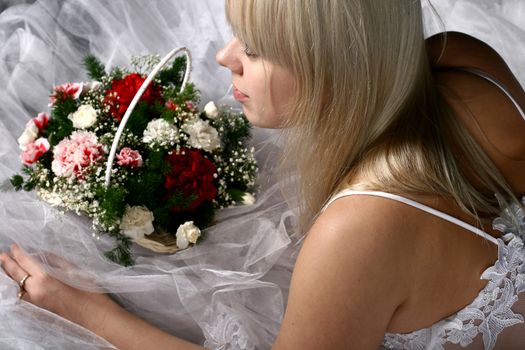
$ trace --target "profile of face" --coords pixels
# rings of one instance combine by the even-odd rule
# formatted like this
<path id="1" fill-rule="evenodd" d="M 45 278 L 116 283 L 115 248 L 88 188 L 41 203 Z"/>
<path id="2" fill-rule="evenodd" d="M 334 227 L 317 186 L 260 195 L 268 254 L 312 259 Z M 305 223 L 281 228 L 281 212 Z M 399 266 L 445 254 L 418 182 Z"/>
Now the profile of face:
<path id="1" fill-rule="evenodd" d="M 258 56 L 252 52 L 238 39 L 235 37 L 217 52 L 216 59 L 219 64 L 229 69 L 232 75 L 233 93 L 235 99 L 242 104 L 244 112 L 247 118 L 254 126 L 266 128 L 279 128 L 283 126 L 283 122 L 289 117 L 288 112 L 294 90 L 294 81 L 293 74 L 287 69 L 280 65 L 273 63 Z"/>

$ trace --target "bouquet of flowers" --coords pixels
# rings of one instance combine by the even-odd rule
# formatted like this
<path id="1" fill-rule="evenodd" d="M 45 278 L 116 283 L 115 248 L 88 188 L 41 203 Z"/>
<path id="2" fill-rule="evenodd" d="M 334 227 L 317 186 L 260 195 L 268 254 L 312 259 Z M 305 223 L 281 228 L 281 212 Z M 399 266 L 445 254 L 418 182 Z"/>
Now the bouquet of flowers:
<path id="1" fill-rule="evenodd" d="M 91 81 L 86 83 L 69 83 L 54 87 L 50 97 L 50 113 L 41 113 L 29 121 L 18 141 L 21 150 L 22 172 L 10 179 L 15 189 L 36 190 L 41 199 L 55 206 L 91 217 L 96 234 L 106 233 L 116 237 L 116 247 L 105 254 L 111 259 L 125 265 L 133 264 L 130 249 L 132 241 L 156 251 L 172 252 L 202 240 L 201 230 L 211 224 L 215 210 L 240 203 L 249 204 L 254 202 L 253 192 L 257 168 L 252 148 L 245 147 L 250 134 L 249 124 L 242 114 L 237 114 L 227 107 L 217 108 L 213 102 L 208 103 L 202 112 L 198 110 L 199 95 L 193 84 L 185 84 L 184 76 L 189 57 L 177 57 L 168 68 L 162 68 L 145 90 L 122 130 L 113 157 L 109 154 L 119 126 L 135 95 L 146 79 L 145 73 L 160 62 L 159 56 L 151 55 L 131 58 L 132 69 L 114 68 L 108 74 L 101 61 L 90 55 L 84 60 Z"/>

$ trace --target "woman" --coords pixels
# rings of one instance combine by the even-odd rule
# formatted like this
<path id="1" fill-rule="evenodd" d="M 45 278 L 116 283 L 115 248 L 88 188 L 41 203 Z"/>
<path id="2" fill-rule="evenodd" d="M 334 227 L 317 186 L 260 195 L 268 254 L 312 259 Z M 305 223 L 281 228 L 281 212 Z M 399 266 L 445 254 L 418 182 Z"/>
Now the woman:
<path id="1" fill-rule="evenodd" d="M 301 229 L 308 232 L 294 269 L 286 311 L 274 349 L 359 349 L 416 347 L 449 348 L 456 344 L 474 347 L 516 349 L 525 339 L 523 320 L 525 305 L 516 301 L 522 290 L 525 254 L 520 237 L 507 235 L 504 241 L 489 225 L 501 210 L 493 194 L 518 207 L 525 185 L 519 175 L 524 165 L 525 94 L 500 57 L 486 45 L 470 37 L 453 33 L 424 42 L 420 2 L 406 1 L 240 1 L 227 0 L 227 13 L 236 37 L 216 55 L 219 63 L 231 70 L 235 98 L 241 103 L 248 118 L 255 126 L 285 129 L 288 148 L 282 163 L 293 166 L 300 172 Z M 165 333 L 125 311 L 107 296 L 75 289 L 49 277 L 38 263 L 15 245 L 11 255 L 1 254 L 2 268 L 22 286 L 22 298 L 83 326 L 121 348 L 201 348 Z"/>

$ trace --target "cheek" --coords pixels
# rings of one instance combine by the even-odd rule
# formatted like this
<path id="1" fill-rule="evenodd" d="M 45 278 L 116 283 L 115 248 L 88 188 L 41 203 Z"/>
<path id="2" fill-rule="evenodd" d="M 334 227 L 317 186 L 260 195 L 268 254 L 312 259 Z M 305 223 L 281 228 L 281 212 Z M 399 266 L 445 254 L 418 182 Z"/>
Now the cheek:
<path id="1" fill-rule="evenodd" d="M 252 82 L 250 91 L 251 95 L 250 102 L 244 105 L 244 111 L 247 118 L 254 126 L 265 128 L 281 128 L 286 120 L 289 116 L 290 105 L 294 91 L 294 81 L 291 74 L 281 68 L 269 65 L 266 65 L 266 71 L 260 71 L 258 77 L 252 76 L 250 80 Z"/>

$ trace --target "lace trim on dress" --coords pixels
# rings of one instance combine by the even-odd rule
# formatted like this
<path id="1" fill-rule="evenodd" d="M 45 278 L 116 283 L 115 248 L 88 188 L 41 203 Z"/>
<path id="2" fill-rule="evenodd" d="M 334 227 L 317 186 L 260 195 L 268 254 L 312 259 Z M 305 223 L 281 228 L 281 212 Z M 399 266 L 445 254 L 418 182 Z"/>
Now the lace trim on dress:
<path id="1" fill-rule="evenodd" d="M 518 299 L 518 295 L 525 290 L 525 249 L 522 235 L 525 231 L 525 216 L 523 210 L 517 204 L 505 207 L 501 216 L 494 221 L 493 227 L 506 234 L 498 240 L 498 259 L 495 264 L 484 271 L 480 278 L 490 280 L 471 304 L 452 316 L 438 322 L 428 328 L 405 334 L 386 333 L 381 349 L 444 349 L 444 345 L 448 342 L 465 347 L 472 343 L 473 339 L 481 332 L 485 349 L 492 349 L 495 345 L 498 335 L 506 328 L 516 324 L 525 322 L 523 316 L 515 313 L 511 309 Z M 525 197 L 521 200 L 525 205 Z"/>

